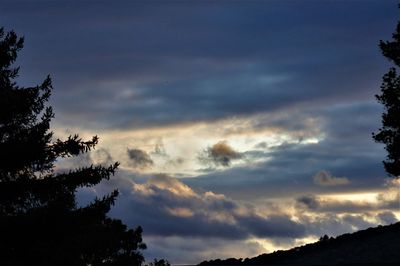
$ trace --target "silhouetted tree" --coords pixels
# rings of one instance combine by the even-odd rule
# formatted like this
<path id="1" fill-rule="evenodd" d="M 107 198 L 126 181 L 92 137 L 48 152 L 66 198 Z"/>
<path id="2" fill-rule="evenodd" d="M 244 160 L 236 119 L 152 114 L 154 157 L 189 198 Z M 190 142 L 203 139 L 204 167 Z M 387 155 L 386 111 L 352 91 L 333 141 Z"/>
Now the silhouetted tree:
<path id="1" fill-rule="evenodd" d="M 400 177 L 400 78 L 396 71 L 400 65 L 400 23 L 398 23 L 396 30 L 392 35 L 393 39 L 390 41 L 380 41 L 380 48 L 384 56 L 394 63 L 395 66 L 391 68 L 383 77 L 383 81 L 381 87 L 381 93 L 375 97 L 383 105 L 385 109 L 382 115 L 382 125 L 377 134 L 373 134 L 373 137 L 376 142 L 384 143 L 387 154 L 387 159 L 383 162 L 386 172 L 394 177 Z"/>
<path id="2" fill-rule="evenodd" d="M 67 173 L 56 173 L 53 168 L 57 158 L 75 156 L 90 151 L 98 142 L 97 135 L 88 141 L 84 141 L 77 135 L 68 137 L 65 141 L 51 139 L 50 122 L 54 115 L 51 107 L 46 105 L 52 90 L 51 78 L 47 77 L 42 84 L 32 87 L 21 87 L 16 84 L 19 68 L 12 68 L 18 52 L 23 46 L 23 39 L 18 37 L 13 31 L 6 32 L 0 27 L 0 265 L 75 265 L 140 265 L 144 262 L 140 250 L 146 248 L 141 236 L 142 230 L 139 226 L 136 230 L 129 229 L 119 220 L 110 218 L 106 215 L 118 194 L 116 190 L 102 198 L 98 198 L 86 206 L 78 207 L 75 198 L 75 193 L 78 188 L 93 186 L 113 175 L 119 163 L 107 167 L 91 165 L 87 167 L 71 170 Z"/>
<path id="3" fill-rule="evenodd" d="M 328 239 L 330 239 L 328 235 L 324 234 L 326 235 L 320 237 L 319 240 L 321 242 L 325 242 L 330 240 Z"/>
<path id="4" fill-rule="evenodd" d="M 170 266 L 170 264 L 168 260 L 160 259 L 161 260 L 154 259 L 154 261 L 149 263 L 149 265 L 147 266 Z"/>

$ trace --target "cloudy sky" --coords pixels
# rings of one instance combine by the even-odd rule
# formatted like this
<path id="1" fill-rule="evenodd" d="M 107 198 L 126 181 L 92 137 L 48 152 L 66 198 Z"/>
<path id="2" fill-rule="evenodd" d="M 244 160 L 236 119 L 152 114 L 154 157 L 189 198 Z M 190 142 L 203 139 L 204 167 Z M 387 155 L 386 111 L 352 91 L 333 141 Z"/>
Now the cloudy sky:
<path id="1" fill-rule="evenodd" d="M 86 138 L 98 134 L 101 142 L 95 151 L 75 159 L 58 161 L 58 170 L 90 164 L 121 162 L 120 170 L 113 179 L 94 188 L 78 191 L 82 204 L 117 187 L 121 194 L 110 215 L 121 219 L 131 227 L 142 225 L 148 249 L 145 253 L 147 259 L 165 258 L 174 264 L 197 263 L 205 259 L 235 257 L 249 257 L 314 241 L 324 234 L 333 236 L 381 224 L 390 224 L 400 219 L 398 187 L 400 183 L 387 178 L 381 163 L 385 156 L 383 146 L 372 141 L 371 134 L 379 128 L 382 108 L 373 97 L 379 90 L 381 78 L 390 65 L 380 53 L 377 41 L 389 39 L 398 19 L 397 1 L 386 0 L 342 1 L 315 0 L 293 1 L 139 1 L 86 1 L 40 0 L 36 1 L 0 0 L 0 25 L 25 37 L 25 46 L 16 63 L 21 66 L 19 84 L 27 86 L 38 84 L 49 73 L 53 79 L 54 89 L 51 102 L 57 114 L 52 125 L 57 138 L 77 133 Z"/>

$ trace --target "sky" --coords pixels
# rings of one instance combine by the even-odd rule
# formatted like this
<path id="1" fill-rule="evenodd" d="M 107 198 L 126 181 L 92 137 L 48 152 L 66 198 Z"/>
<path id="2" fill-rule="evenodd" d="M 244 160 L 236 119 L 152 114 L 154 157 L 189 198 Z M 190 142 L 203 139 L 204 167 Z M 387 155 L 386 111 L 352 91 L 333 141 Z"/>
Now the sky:
<path id="1" fill-rule="evenodd" d="M 382 109 L 373 96 L 379 93 L 381 78 L 391 65 L 381 54 L 378 46 L 379 40 L 389 40 L 398 20 L 397 1 L 386 0 L 344 1 L 313 0 L 253 1 L 115 1 L 91 1 L 43 0 L 34 1 L 0 0 L 0 25 L 25 37 L 25 44 L 15 64 L 20 66 L 19 86 L 35 86 L 50 73 L 54 88 L 50 103 L 56 114 L 52 124 L 56 139 L 77 133 L 85 139 L 97 134 L 101 141 L 95 150 L 78 158 L 58 160 L 56 167 L 58 172 L 90 164 L 109 164 L 118 160 L 121 164 L 114 178 L 95 187 L 80 190 L 77 195 L 82 205 L 117 188 L 121 193 L 109 216 L 121 219 L 130 227 L 143 226 L 143 237 L 148 247 L 144 253 L 147 260 L 166 258 L 173 264 L 189 264 L 217 258 L 250 257 L 315 241 L 325 234 L 333 236 L 400 220 L 399 182 L 388 177 L 381 163 L 386 156 L 383 145 L 373 142 L 371 134 L 379 129 Z"/>

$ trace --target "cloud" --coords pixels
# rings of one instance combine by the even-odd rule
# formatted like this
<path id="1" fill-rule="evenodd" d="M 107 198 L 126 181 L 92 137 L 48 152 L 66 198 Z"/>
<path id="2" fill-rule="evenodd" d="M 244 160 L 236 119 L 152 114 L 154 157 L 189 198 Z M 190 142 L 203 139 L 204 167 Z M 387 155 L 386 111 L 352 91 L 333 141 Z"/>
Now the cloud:
<path id="1" fill-rule="evenodd" d="M 92 162 L 94 164 L 110 165 L 116 162 L 114 160 L 113 158 L 108 150 L 104 148 L 100 148 L 91 152 L 89 155 Z"/>
<path id="2" fill-rule="evenodd" d="M 84 190 L 85 194 L 100 196 L 117 187 L 120 193 L 115 205 L 111 210 L 110 215 L 123 220 L 130 227 L 141 225 L 144 229 L 144 240 L 150 239 L 149 256 L 170 258 L 175 262 L 198 262 L 196 258 L 213 257 L 233 257 L 235 252 L 220 248 L 218 244 L 239 247 L 241 243 L 245 248 L 250 242 L 253 247 L 237 253 L 249 256 L 257 256 L 261 250 L 255 243 L 259 241 L 270 244 L 266 247 L 284 244 L 288 248 L 297 243 L 319 237 L 325 234 L 332 236 L 355 231 L 379 224 L 392 222 L 396 220 L 390 211 L 382 211 L 380 204 L 366 209 L 366 204 L 360 205 L 350 201 L 340 202 L 336 201 L 330 202 L 321 197 L 309 195 L 300 198 L 295 202 L 277 202 L 278 206 L 274 207 L 268 204 L 257 205 L 253 203 L 245 202 L 232 199 L 223 194 L 191 188 L 180 180 L 161 174 L 149 178 L 143 175 L 125 177 L 120 176 L 104 183 L 100 186 Z M 192 243 L 186 247 L 184 255 L 176 250 L 183 250 L 182 244 L 186 241 Z M 84 199 L 91 198 L 81 192 L 79 197 Z M 171 251 L 171 257 L 164 255 Z M 349 203 L 354 204 L 348 208 Z M 361 207 L 365 209 L 356 209 Z"/>
<path id="3" fill-rule="evenodd" d="M 378 214 L 378 218 L 383 222 L 381 223 L 388 224 L 392 224 L 398 221 L 398 220 L 394 214 L 392 213 L 394 212 L 387 211 L 386 212 L 382 212 Z"/>
<path id="4" fill-rule="evenodd" d="M 371 222 L 366 219 L 366 215 L 360 214 L 345 214 L 345 215 L 341 217 L 343 221 L 349 224 L 350 224 L 358 229 L 372 227 L 377 224 L 375 222 Z"/>
<path id="5" fill-rule="evenodd" d="M 177 179 L 164 175 L 157 175 L 142 183 L 133 182 L 124 178 L 118 186 L 121 194 L 111 213 L 117 217 L 123 218 L 130 226 L 141 225 L 145 228 L 145 234 L 152 236 L 165 236 L 194 237 L 245 240 L 251 237 L 278 237 L 291 238 L 304 236 L 305 228 L 300 224 L 292 220 L 290 216 L 283 214 L 266 215 L 257 211 L 254 206 L 235 201 L 221 194 L 217 194 L 210 191 L 202 192 L 197 192 Z"/>
<path id="6" fill-rule="evenodd" d="M 149 154 L 142 150 L 138 149 L 130 149 L 128 148 L 127 150 L 128 156 L 130 160 L 130 165 L 138 169 L 143 169 L 151 167 L 154 163 Z"/>
<path id="7" fill-rule="evenodd" d="M 335 198 L 335 196 L 327 197 L 323 196 L 309 195 L 300 196 L 295 201 L 296 208 L 304 209 L 304 207 L 307 211 L 321 214 L 322 213 L 334 213 L 338 214 L 351 213 L 365 213 L 370 212 L 375 213 L 384 211 L 384 213 L 398 210 L 400 203 L 400 194 L 394 187 L 389 187 L 379 193 L 368 195 L 368 194 L 358 199 L 351 199 Z"/>
<path id="8" fill-rule="evenodd" d="M 243 205 L 228 197 L 290 197 L 304 193 L 347 191 L 351 189 L 375 188 L 384 172 L 380 163 L 385 152 L 371 143 L 370 134 L 377 125 L 381 111 L 377 104 L 357 105 L 361 100 L 369 99 L 379 87 L 380 77 L 387 65 L 380 63 L 375 41 L 390 35 L 397 16 L 393 3 L 368 2 L 361 6 L 357 3 L 340 3 L 307 5 L 261 2 L 226 8 L 226 4 L 164 4 L 156 5 L 119 3 L 112 6 L 101 4 L 87 10 L 85 3 L 48 5 L 44 2 L 22 4 L 18 1 L 6 1 L 0 10 L 1 24 L 26 36 L 26 46 L 18 62 L 24 71 L 19 80 L 26 85 L 50 72 L 55 78 L 54 104 L 63 115 L 56 120 L 60 128 L 74 126 L 83 129 L 111 129 L 122 132 L 128 128 L 132 129 L 174 125 L 181 127 L 196 121 L 215 121 L 229 117 L 242 117 L 262 113 L 269 118 L 283 113 L 275 120 L 260 121 L 260 127 L 279 126 L 285 130 L 306 132 L 315 120 L 327 138 L 317 144 L 295 144 L 264 152 L 270 145 L 260 145 L 263 151 L 258 154 L 269 160 L 254 165 L 210 173 L 197 179 L 198 186 L 214 192 L 214 200 L 190 186 L 194 194 L 187 197 L 189 205 L 182 203 L 186 190 L 177 183 L 166 183 L 184 195 L 180 197 L 162 185 L 160 180 L 137 184 L 136 189 L 142 188 L 141 193 L 132 193 L 132 182 L 121 182 L 121 199 L 127 199 L 132 205 L 126 204 L 120 211 L 121 217 L 129 217 L 132 226 L 146 221 L 146 230 L 156 236 L 164 216 L 166 225 L 175 234 L 185 236 L 189 234 L 178 223 L 200 237 L 223 236 L 217 229 L 226 230 L 225 236 L 245 237 L 250 234 L 269 235 L 267 230 L 257 224 L 272 226 L 276 219 L 253 210 L 250 217 L 232 217 L 241 227 L 211 220 L 219 216 L 211 210 L 222 204 L 221 214 L 230 217 L 230 210 L 242 209 Z M 352 182 L 346 186 L 312 186 L 311 176 L 319 169 L 328 169 L 335 173 L 344 173 Z M 350 204 L 346 206 L 347 202 L 321 202 L 320 198 L 301 200 L 312 209 L 330 211 L 368 210 L 367 204 Z M 131 163 L 136 167 L 150 167 L 164 155 L 161 146 L 152 153 L 143 152 L 134 156 L 144 158 L 144 164 Z M 344 230 L 350 230 L 346 224 L 334 217 L 324 216 L 321 223 L 327 231 L 334 223 L 328 224 L 327 219 L 343 225 Z M 216 160 L 210 156 L 212 164 L 219 166 L 229 165 L 237 159 L 231 156 Z M 372 21 L 369 34 L 359 35 L 365 27 L 365 21 Z M 280 214 L 287 225 L 292 225 L 285 215 Z M 119 152 L 125 155 L 126 142 Z M 250 230 L 249 224 L 253 224 L 255 233 Z M 356 9 L 360 16 L 353 16 Z M 210 200 L 214 207 L 207 207 Z M 76 31 L 76 24 L 82 30 Z"/>
<path id="9" fill-rule="evenodd" d="M 305 232 L 306 228 L 303 224 L 293 221 L 290 217 L 286 215 L 281 214 L 279 215 L 271 215 L 266 218 L 256 215 L 243 216 L 239 217 L 239 224 L 248 228 L 253 235 L 261 238 L 265 237 L 270 238 L 278 237 L 279 238 L 296 238 L 305 236 Z"/>
<path id="10" fill-rule="evenodd" d="M 285 211 L 290 209 L 290 202 L 285 204 L 271 212 L 262 211 L 254 204 L 234 200 L 223 195 L 207 191 L 196 191 L 179 180 L 165 175 L 158 175 L 139 183 L 124 179 L 120 180 L 119 188 L 121 195 L 111 213 L 117 217 L 123 218 L 130 226 L 141 225 L 145 228 L 145 233 L 150 236 L 212 238 L 238 240 L 244 240 L 252 238 L 275 239 L 300 239 L 304 237 L 326 233 L 333 235 L 352 231 L 377 224 L 369 221 L 374 217 L 373 213 L 377 211 L 382 212 L 380 208 L 383 204 L 367 208 L 367 203 L 361 203 L 349 201 L 328 201 L 315 196 L 300 197 L 294 207 L 295 212 L 290 214 Z M 306 205 L 306 210 L 298 204 Z M 389 215 L 383 216 L 390 220 Z"/>
<path id="11" fill-rule="evenodd" d="M 208 148 L 199 156 L 199 160 L 202 162 L 207 164 L 212 163 L 216 165 L 217 166 L 226 166 L 224 167 L 230 166 L 233 160 L 237 160 L 243 158 L 243 154 L 240 153 L 236 151 L 225 141 L 221 141 Z"/>
<path id="12" fill-rule="evenodd" d="M 369 214 L 357 215 L 351 215 L 347 214 L 342 216 L 338 216 L 337 214 L 327 213 L 313 216 L 307 215 L 308 214 L 298 216 L 299 222 L 305 225 L 307 231 L 307 235 L 321 236 L 326 234 L 330 236 L 336 236 L 341 234 L 353 232 L 359 230 L 364 229 L 378 224 L 369 222 L 368 222 L 367 218 L 372 218 Z"/>
<path id="13" fill-rule="evenodd" d="M 400 208 L 400 192 L 399 188 L 400 182 L 400 178 L 397 178 L 393 179 L 386 179 L 385 184 L 386 192 L 384 193 L 379 193 L 377 197 L 378 202 L 385 205 L 387 208 L 398 209 Z"/>
<path id="14" fill-rule="evenodd" d="M 245 152 L 247 158 L 252 162 L 222 171 L 212 171 L 204 173 L 201 177 L 183 181 L 194 187 L 200 187 L 228 195 L 232 197 L 250 200 L 257 198 L 264 198 L 266 194 L 270 197 L 296 197 L 307 194 L 334 193 L 344 193 L 365 190 L 371 190 L 380 187 L 385 174 L 381 161 L 385 157 L 384 148 L 372 142 L 371 133 L 378 127 L 380 111 L 379 106 L 371 101 L 355 103 L 332 105 L 313 110 L 306 114 L 300 111 L 306 119 L 319 121 L 317 127 L 311 131 L 318 133 L 314 142 L 298 141 L 294 138 L 288 144 L 281 141 L 276 144 L 268 142 Z M 340 177 L 345 176 L 350 182 L 346 185 L 329 186 L 313 185 L 313 177 L 320 169 L 326 169 Z M 297 133 L 289 120 L 282 124 L 267 119 L 263 126 L 268 124 L 282 128 L 282 139 L 288 131 Z M 340 118 L 349 116 L 355 119 L 346 119 L 344 123 Z M 344 129 L 339 130 L 337 125 L 341 125 Z M 308 136 L 306 131 L 304 136 Z M 291 111 L 288 115 L 292 115 Z"/>
<path id="15" fill-rule="evenodd" d="M 183 165 L 181 164 L 185 163 L 185 159 L 181 157 L 177 157 L 177 158 L 167 160 L 166 163 L 166 165 L 178 166 Z"/>
<path id="16" fill-rule="evenodd" d="M 189 241 L 188 238 L 175 236 L 169 237 L 146 236 L 145 239 L 146 244 L 148 248 L 144 252 L 145 258 L 168 258 L 169 261 L 177 265 L 187 265 L 189 262 L 192 266 L 204 260 L 234 257 L 241 258 L 252 257 L 256 255 L 268 252 L 262 245 L 255 241 L 248 240 L 250 241 L 220 239 L 212 238 L 208 239 L 191 237 Z"/>
<path id="17" fill-rule="evenodd" d="M 317 209 L 320 205 L 320 203 L 317 197 L 313 195 L 305 195 L 296 199 L 296 200 L 299 205 L 303 205 L 309 209 L 313 210 Z"/>
<path id="18" fill-rule="evenodd" d="M 164 157 L 168 157 L 168 153 L 167 155 L 166 150 L 163 142 L 162 139 L 158 139 L 160 140 L 157 140 L 156 145 L 155 143 L 154 151 L 151 152 L 151 154 L 153 154 L 157 156 Z"/>
<path id="19" fill-rule="evenodd" d="M 327 12 L 325 7 L 309 7 L 293 4 L 296 8 L 265 4 L 248 6 L 246 12 L 239 8 L 231 8 L 230 23 L 226 23 L 224 10 L 205 5 L 194 8 L 190 6 L 168 6 L 168 10 L 180 10 L 179 15 L 172 17 L 166 15 L 163 4 L 156 7 L 143 4 L 138 7 L 119 5 L 112 8 L 118 16 L 105 16 L 99 14 L 109 14 L 109 7 L 100 5 L 87 13 L 70 13 L 71 6 L 66 7 L 60 4 L 50 7 L 40 4 L 21 6 L 8 3 L 2 11 L 3 22 L 16 27 L 29 39 L 26 54 L 30 62 L 36 62 L 34 69 L 26 71 L 33 76 L 35 71 L 45 73 L 50 70 L 57 78 L 57 91 L 54 100 L 70 123 L 91 127 L 101 125 L 108 127 L 133 127 L 185 122 L 196 120 L 212 120 L 226 117 L 266 111 L 282 111 L 299 102 L 313 103 L 332 101 L 332 95 L 347 98 L 372 86 L 365 78 L 349 79 L 339 72 L 350 72 L 342 66 L 348 66 L 355 73 L 362 73 L 366 70 L 379 72 L 375 62 L 376 53 L 375 40 L 366 46 L 367 41 L 381 38 L 383 29 L 390 25 L 388 12 L 395 15 L 387 5 L 379 6 L 369 3 L 362 14 L 366 18 L 354 20 L 354 16 L 345 16 L 352 22 L 354 32 L 342 31 L 343 17 L 339 20 Z M 371 15 L 376 26 L 367 37 L 355 38 L 357 32 L 365 26 L 358 21 L 367 21 Z M 281 17 L 290 17 L 297 23 L 299 31 L 295 35 L 287 33 L 293 21 L 281 21 Z M 327 44 L 322 47 L 301 34 L 318 33 L 318 40 Z M 81 60 L 78 65 L 66 54 L 65 45 L 74 51 Z M 324 14 L 323 24 L 312 22 L 310 14 Z M 69 26 L 78 23 L 82 26 L 82 32 L 75 32 L 72 27 L 66 27 L 65 20 Z M 96 30 L 100 25 L 111 38 L 105 39 Z M 32 14 L 32 10 L 41 15 L 40 27 Z M 326 46 L 336 50 L 337 57 L 327 52 Z M 360 67 L 360 57 L 368 63 L 366 69 Z M 49 50 L 45 43 L 52 45 L 52 56 L 45 57 Z M 292 16 L 292 11 L 302 9 L 300 17 Z M 207 20 L 210 9 L 214 12 L 211 21 Z M 363 44 L 363 49 L 355 48 L 354 42 Z M 53 31 L 53 26 L 61 29 L 63 34 Z M 141 41 L 133 40 L 132 35 L 141 36 Z M 340 14 L 343 7 L 332 5 Z M 96 88 L 96 95 L 90 94 L 91 88 Z M 256 37 L 258 42 L 248 42 L 252 37 Z M 92 47 L 93 40 L 97 40 L 98 46 Z M 344 9 L 360 9 L 353 5 Z M 57 14 L 57 20 L 47 14 Z M 77 97 L 81 93 L 92 97 Z M 254 14 L 251 19 L 243 13 Z M 48 32 L 45 34 L 35 34 L 39 31 Z M 245 26 L 251 23 L 251 31 Z M 353 42 L 341 42 L 350 38 Z M 272 69 L 270 61 L 276 62 Z M 75 40 L 80 40 L 80 45 L 76 45 Z M 76 3 L 75 10 L 82 4 Z M 176 42 L 178 33 L 180 42 Z M 330 28 L 329 34 L 324 30 Z M 367 75 L 373 80 L 373 75 Z"/>
<path id="20" fill-rule="evenodd" d="M 302 196 L 296 199 L 297 205 L 299 208 L 304 207 L 309 211 L 317 213 L 358 213 L 367 212 L 375 210 L 379 210 L 383 206 L 376 203 L 372 203 L 369 201 L 363 201 L 341 200 L 329 198 L 325 198 L 321 196 L 309 195 L 305 195 L 307 196 Z"/>
<path id="21" fill-rule="evenodd" d="M 315 184 L 322 186 L 336 186 L 349 184 L 349 180 L 345 177 L 336 177 L 332 176 L 330 172 L 324 170 L 319 172 L 313 177 L 313 179 Z"/>
<path id="22" fill-rule="evenodd" d="M 104 148 L 100 148 L 98 149 L 92 150 L 88 152 L 79 154 L 78 156 L 62 158 L 59 158 L 56 163 L 56 171 L 63 172 L 78 168 L 87 167 L 91 165 L 99 165 L 108 166 L 115 163 L 115 162 L 108 149 Z"/>

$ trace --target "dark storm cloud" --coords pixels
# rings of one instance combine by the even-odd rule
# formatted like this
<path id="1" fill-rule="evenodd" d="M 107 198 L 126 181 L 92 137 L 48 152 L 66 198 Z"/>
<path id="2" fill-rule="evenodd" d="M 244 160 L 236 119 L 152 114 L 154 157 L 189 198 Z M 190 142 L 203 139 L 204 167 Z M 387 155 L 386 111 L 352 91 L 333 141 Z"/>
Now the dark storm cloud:
<path id="1" fill-rule="evenodd" d="M 149 154 L 146 152 L 142 150 L 138 149 L 129 149 L 128 147 L 127 152 L 128 156 L 130 161 L 129 160 L 130 165 L 134 167 L 134 168 L 143 169 L 150 167 L 154 164 L 154 163 Z"/>
<path id="2" fill-rule="evenodd" d="M 2 6 L 0 23 L 26 36 L 26 47 L 19 62 L 23 66 L 22 81 L 28 83 L 36 82 L 48 73 L 53 74 L 56 89 L 53 100 L 60 114 L 57 119 L 68 124 L 72 123 L 87 127 L 137 127 L 200 120 L 210 120 L 236 115 L 275 111 L 303 103 L 314 105 L 328 104 L 337 101 L 370 97 L 378 86 L 384 67 L 376 45 L 378 40 L 389 37 L 396 19 L 395 1 L 370 1 L 361 5 L 357 2 L 320 3 L 316 1 L 309 5 L 295 2 L 268 2 L 168 3 L 118 2 L 111 7 L 103 3 L 90 4 L 83 2 L 30 2 L 8 1 Z"/>
<path id="3" fill-rule="evenodd" d="M 232 161 L 237 160 L 243 158 L 243 154 L 236 151 L 225 141 L 220 141 L 212 146 L 207 148 L 203 153 L 199 155 L 199 160 L 201 163 L 208 164 L 213 164 L 217 166 L 226 166 L 224 167 L 230 166 Z"/>

